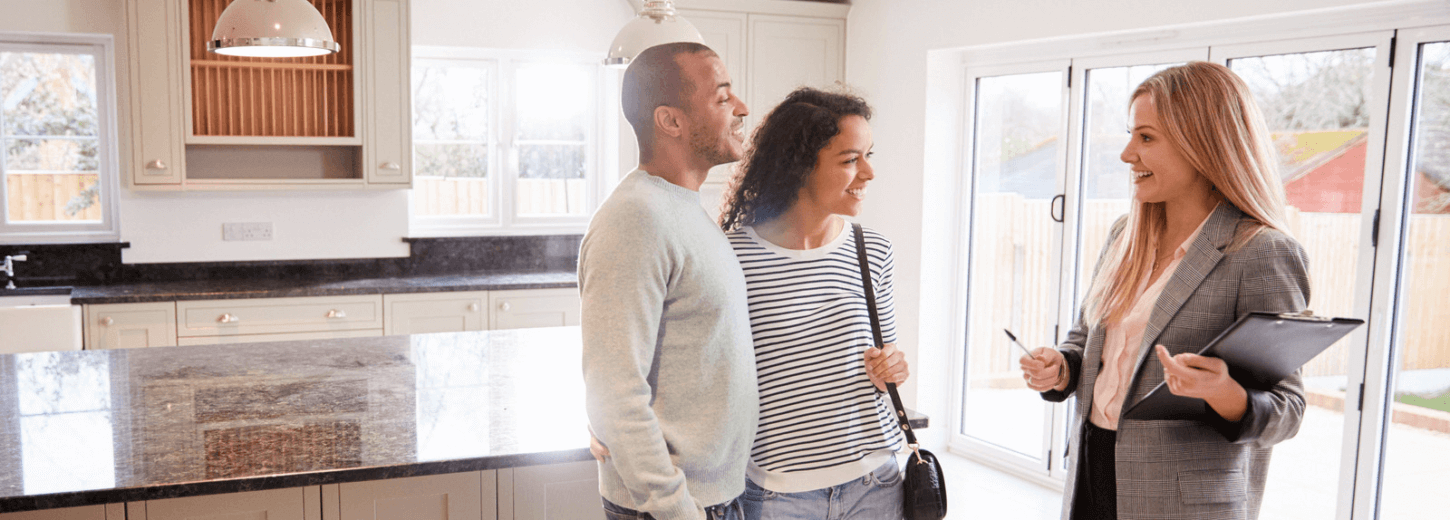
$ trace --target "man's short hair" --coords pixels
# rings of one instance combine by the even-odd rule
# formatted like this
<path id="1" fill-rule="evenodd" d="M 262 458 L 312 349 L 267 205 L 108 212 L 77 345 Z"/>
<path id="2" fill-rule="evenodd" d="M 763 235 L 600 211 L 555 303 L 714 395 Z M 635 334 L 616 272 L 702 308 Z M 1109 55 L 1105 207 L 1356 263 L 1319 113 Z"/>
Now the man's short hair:
<path id="1" fill-rule="evenodd" d="M 626 119 L 634 129 L 640 149 L 640 158 L 642 162 L 651 160 L 652 154 L 651 146 L 654 126 L 653 115 L 656 108 L 662 106 L 684 108 L 683 101 L 694 94 L 694 85 L 685 79 L 683 70 L 677 59 L 678 55 L 703 53 L 712 56 L 719 56 L 712 50 L 703 44 L 692 42 L 677 42 L 657 45 L 644 50 L 630 62 L 623 79 L 622 92 L 622 108 Z"/>

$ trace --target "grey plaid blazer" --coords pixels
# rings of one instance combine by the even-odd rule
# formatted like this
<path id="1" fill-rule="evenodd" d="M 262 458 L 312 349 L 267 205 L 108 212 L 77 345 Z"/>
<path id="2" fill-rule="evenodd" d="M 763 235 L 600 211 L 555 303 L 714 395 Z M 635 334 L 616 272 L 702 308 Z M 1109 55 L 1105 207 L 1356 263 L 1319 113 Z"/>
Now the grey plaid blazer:
<path id="1" fill-rule="evenodd" d="M 1248 412 L 1237 424 L 1222 420 L 1120 420 L 1116 441 L 1117 510 L 1119 519 L 1167 520 L 1254 519 L 1258 517 L 1272 446 L 1297 434 L 1305 406 L 1301 376 L 1297 372 L 1268 391 L 1249 390 Z M 1172 354 L 1198 351 L 1237 319 L 1249 311 L 1296 312 L 1305 309 L 1309 298 L 1307 256 L 1295 239 L 1277 231 L 1265 230 L 1236 250 L 1226 250 L 1240 224 L 1250 221 L 1239 209 L 1224 201 L 1209 217 L 1157 301 L 1146 326 L 1124 408 L 1130 407 L 1163 380 L 1163 369 L 1151 346 L 1161 344 Z M 1081 314 L 1060 348 L 1072 372 L 1067 390 L 1042 394 L 1045 399 L 1059 402 L 1074 394 L 1078 396 L 1074 417 L 1063 518 L 1068 520 L 1076 488 L 1081 432 L 1091 410 L 1094 384 L 1100 369 L 1106 330 L 1099 325 L 1088 326 Z M 1120 219 L 1110 236 L 1121 234 L 1126 219 Z"/>

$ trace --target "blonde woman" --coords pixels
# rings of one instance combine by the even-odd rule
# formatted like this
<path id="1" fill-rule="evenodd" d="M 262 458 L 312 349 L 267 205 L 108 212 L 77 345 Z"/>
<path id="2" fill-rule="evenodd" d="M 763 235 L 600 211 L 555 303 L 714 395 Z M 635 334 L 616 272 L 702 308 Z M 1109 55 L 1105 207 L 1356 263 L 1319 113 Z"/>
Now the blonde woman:
<path id="1" fill-rule="evenodd" d="M 1161 71 L 1143 82 L 1131 95 L 1131 140 L 1121 154 L 1135 189 L 1133 210 L 1113 226 L 1078 321 L 1058 348 L 1040 348 L 1019 360 L 1028 385 L 1052 402 L 1077 396 L 1063 519 L 1252 519 L 1258 516 L 1272 446 L 1297 434 L 1305 405 L 1300 377 L 1297 373 L 1268 390 L 1246 389 L 1230 377 L 1224 361 L 1194 354 L 1239 317 L 1251 311 L 1298 312 L 1309 302 L 1307 257 L 1285 228 L 1283 188 L 1275 167 L 1263 117 L 1243 81 L 1222 65 L 1195 62 Z M 1211 414 L 1200 420 L 1142 421 L 1122 418 L 1120 414 L 1164 380 L 1172 393 L 1206 400 Z"/>

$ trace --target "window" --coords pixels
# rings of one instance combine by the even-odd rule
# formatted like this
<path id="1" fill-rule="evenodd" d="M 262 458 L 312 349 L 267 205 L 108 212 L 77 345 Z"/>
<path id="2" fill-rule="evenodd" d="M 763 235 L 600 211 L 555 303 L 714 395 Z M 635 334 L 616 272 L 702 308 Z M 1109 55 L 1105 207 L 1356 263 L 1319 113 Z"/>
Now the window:
<path id="1" fill-rule="evenodd" d="M 415 174 L 411 214 L 414 234 L 436 235 L 582 232 L 599 198 L 597 193 L 602 120 L 601 68 L 596 57 L 561 56 L 471 49 L 416 47 L 412 74 Z"/>
<path id="2" fill-rule="evenodd" d="M 0 34 L 0 144 L 5 152 L 0 157 L 0 241 L 15 243 L 56 242 L 116 239 L 115 204 L 118 174 L 114 120 L 110 39 L 106 37 L 11 35 Z"/>

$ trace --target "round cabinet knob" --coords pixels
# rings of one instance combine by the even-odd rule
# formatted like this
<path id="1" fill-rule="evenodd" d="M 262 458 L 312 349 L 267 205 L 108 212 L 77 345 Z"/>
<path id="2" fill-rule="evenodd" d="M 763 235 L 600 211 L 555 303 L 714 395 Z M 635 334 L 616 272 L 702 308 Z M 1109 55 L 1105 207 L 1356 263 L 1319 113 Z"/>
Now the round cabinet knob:
<path id="1" fill-rule="evenodd" d="M 219 317 L 217 321 L 220 323 L 235 323 L 240 321 L 239 317 L 236 316 L 229 313 L 225 313 Z"/>
<path id="2" fill-rule="evenodd" d="M 499 310 L 506 312 L 511 310 L 511 305 L 510 303 L 505 301 L 505 302 L 500 303 L 499 308 Z"/>
<path id="3" fill-rule="evenodd" d="M 337 319 L 341 319 L 346 318 L 346 314 L 343 310 L 333 309 L 326 314 L 327 318 Z"/>
<path id="4" fill-rule="evenodd" d="M 146 168 L 149 169 L 163 170 L 168 169 L 166 165 L 161 159 L 156 159 L 151 161 L 146 164 Z"/>
<path id="5" fill-rule="evenodd" d="M 380 169 L 394 171 L 400 170 L 401 166 L 395 162 L 387 161 L 389 162 L 384 162 L 380 165 Z"/>
<path id="6" fill-rule="evenodd" d="M 99 323 L 103 326 L 110 326 L 114 324 L 114 318 L 107 316 L 100 318 Z"/>
<path id="7" fill-rule="evenodd" d="M 481 307 L 478 303 L 472 303 L 466 308 L 471 312 L 475 312 L 479 311 Z"/>

